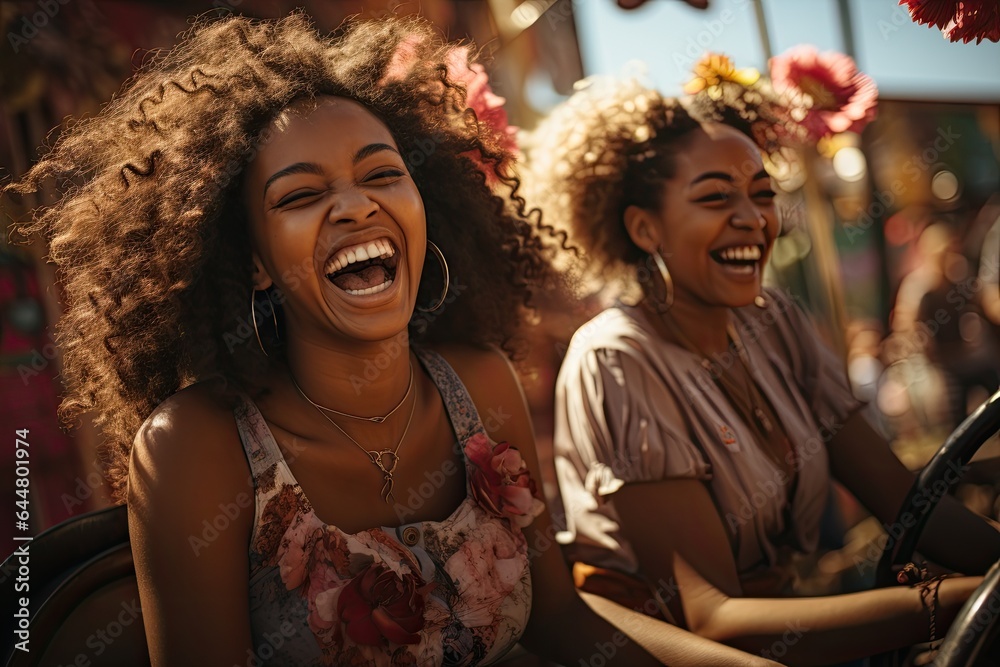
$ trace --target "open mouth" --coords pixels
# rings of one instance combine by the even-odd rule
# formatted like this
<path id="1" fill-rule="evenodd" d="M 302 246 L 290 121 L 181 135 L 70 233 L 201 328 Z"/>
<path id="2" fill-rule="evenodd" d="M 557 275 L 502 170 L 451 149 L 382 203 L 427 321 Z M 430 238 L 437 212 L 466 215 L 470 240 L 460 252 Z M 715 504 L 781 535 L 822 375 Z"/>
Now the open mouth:
<path id="1" fill-rule="evenodd" d="M 739 245 L 737 246 L 729 246 L 710 251 L 710 255 L 714 261 L 730 269 L 740 273 L 752 273 L 760 263 L 765 249 L 763 245 Z"/>
<path id="2" fill-rule="evenodd" d="M 389 288 L 395 279 L 398 260 L 396 246 L 386 237 L 347 247 L 340 250 L 328 259 L 324 268 L 325 275 L 332 284 L 352 296 L 361 296 L 379 293 Z"/>

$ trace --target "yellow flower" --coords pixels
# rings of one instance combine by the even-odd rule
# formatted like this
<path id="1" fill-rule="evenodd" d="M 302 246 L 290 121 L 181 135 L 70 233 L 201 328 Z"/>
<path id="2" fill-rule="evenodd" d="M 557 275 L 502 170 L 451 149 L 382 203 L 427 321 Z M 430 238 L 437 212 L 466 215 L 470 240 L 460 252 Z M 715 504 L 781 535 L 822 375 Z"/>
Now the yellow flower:
<path id="1" fill-rule="evenodd" d="M 729 57 L 724 55 L 709 53 L 696 63 L 693 70 L 695 76 L 684 86 L 684 92 L 688 94 L 696 94 L 706 89 L 718 86 L 724 81 L 732 82 L 747 87 L 755 83 L 760 77 L 759 71 L 753 68 L 748 68 L 737 70 Z"/>

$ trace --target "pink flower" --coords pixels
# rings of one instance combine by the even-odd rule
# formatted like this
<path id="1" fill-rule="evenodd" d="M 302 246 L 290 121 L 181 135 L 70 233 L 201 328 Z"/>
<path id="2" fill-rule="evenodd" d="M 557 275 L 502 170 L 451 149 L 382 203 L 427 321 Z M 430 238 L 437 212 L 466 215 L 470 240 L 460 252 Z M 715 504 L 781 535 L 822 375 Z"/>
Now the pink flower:
<path id="1" fill-rule="evenodd" d="M 309 614 L 308 623 L 311 630 L 321 645 L 328 648 L 338 645 L 340 640 L 340 620 L 336 614 L 338 599 L 344 585 L 344 580 L 339 577 L 330 563 L 326 561 L 316 565 L 310 575 L 309 587 L 305 593 L 308 603 Z"/>
<path id="2" fill-rule="evenodd" d="M 469 47 L 458 47 L 449 52 L 446 59 L 449 78 L 454 82 L 463 84 L 466 89 L 466 103 L 476 114 L 479 121 L 486 124 L 494 133 L 503 149 L 511 153 L 517 151 L 516 138 L 517 128 L 509 125 L 508 118 L 504 105 L 506 100 L 492 92 L 485 68 L 479 63 L 469 64 Z"/>
<path id="3" fill-rule="evenodd" d="M 855 63 L 850 57 L 836 52 L 818 53 L 814 47 L 802 45 L 770 60 L 770 74 L 775 90 L 803 107 L 803 118 L 800 123 L 811 139 L 816 140 L 830 134 L 847 131 L 860 132 L 867 123 L 874 119 L 878 93 L 876 86 L 871 78 L 857 70 Z"/>
<path id="4" fill-rule="evenodd" d="M 337 615 L 345 627 L 345 632 L 350 639 L 361 645 L 380 645 L 384 639 L 394 644 L 416 644 L 420 642 L 419 632 L 424 626 L 423 615 L 426 595 L 435 584 L 425 584 L 420 577 L 412 573 L 401 576 L 379 563 L 373 563 L 358 574 L 341 590 L 336 603 Z"/>
<path id="5" fill-rule="evenodd" d="M 509 125 L 508 117 L 504 107 L 506 100 L 492 91 L 485 68 L 479 63 L 470 64 L 470 50 L 468 46 L 459 46 L 449 50 L 445 57 L 448 80 L 464 87 L 466 94 L 465 107 L 474 111 L 481 129 L 493 135 L 488 143 L 497 147 L 504 153 L 499 162 L 499 169 L 504 173 L 517 151 L 516 137 L 517 127 Z M 412 35 L 401 41 L 392 57 L 380 85 L 405 78 L 418 62 L 422 36 Z M 486 176 L 488 182 L 495 183 L 497 179 L 493 167 L 488 165 L 478 150 L 464 152 Z"/>
<path id="6" fill-rule="evenodd" d="M 519 547 L 519 539 L 523 544 L 523 537 L 517 536 L 495 521 L 479 523 L 445 564 L 443 568 L 455 584 L 458 593 L 453 612 L 463 625 L 470 628 L 488 626 L 496 623 L 495 617 L 502 603 L 521 581 L 528 570 L 527 556 Z"/>
<path id="7" fill-rule="evenodd" d="M 543 505 L 537 498 L 537 487 L 518 451 L 506 442 L 501 442 L 494 447 L 484 433 L 477 433 L 466 443 L 465 452 L 474 469 L 470 481 L 472 495 L 480 506 L 498 516 L 507 518 L 514 524 L 522 528 L 528 525 L 543 509 Z"/>
<path id="8" fill-rule="evenodd" d="M 978 44 L 984 39 L 1000 43 L 1000 4 L 993 0 L 900 0 L 899 4 L 907 6 L 913 21 L 940 29 L 951 42 L 962 41 L 967 44 L 974 38 Z"/>
<path id="9" fill-rule="evenodd" d="M 302 585 L 306 580 L 309 574 L 312 557 L 317 541 L 321 540 L 324 527 L 315 514 L 311 512 L 307 514 L 299 514 L 295 516 L 285 533 L 276 554 L 280 575 L 288 590 L 292 590 Z"/>
<path id="10" fill-rule="evenodd" d="M 423 38 L 417 34 L 411 34 L 402 40 L 397 46 L 380 84 L 384 84 L 391 81 L 404 79 L 419 57 L 419 46 Z"/>

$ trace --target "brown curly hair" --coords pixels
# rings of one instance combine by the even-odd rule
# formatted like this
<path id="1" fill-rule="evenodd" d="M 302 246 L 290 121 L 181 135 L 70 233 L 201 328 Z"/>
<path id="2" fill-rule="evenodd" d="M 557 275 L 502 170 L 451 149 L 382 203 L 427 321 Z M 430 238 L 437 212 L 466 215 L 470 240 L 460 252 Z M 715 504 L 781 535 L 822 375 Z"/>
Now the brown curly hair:
<path id="1" fill-rule="evenodd" d="M 543 209 L 548 223 L 567 232 L 571 244 L 580 248 L 581 261 L 568 264 L 581 278 L 624 280 L 635 277 L 636 267 L 649 258 L 629 237 L 622 217 L 630 204 L 656 211 L 660 206 L 665 180 L 674 175 L 676 156 L 686 138 L 702 125 L 674 99 L 665 97 L 634 79 L 616 80 L 605 77 L 593 77 L 578 84 L 578 90 L 524 138 L 527 167 L 524 178 L 529 201 Z"/>
<path id="2" fill-rule="evenodd" d="M 356 99 L 384 122 L 393 134 L 424 200 L 428 235 L 447 256 L 459 297 L 433 317 L 416 313 L 409 326 L 414 341 L 499 345 L 513 352 L 515 332 L 535 290 L 549 274 L 536 219 L 532 222 L 517 191 L 520 184 L 505 167 L 510 157 L 495 132 L 465 107 L 465 88 L 448 77 L 446 56 L 451 49 L 424 20 L 398 18 L 349 22 L 331 36 L 320 36 L 303 13 L 265 22 L 238 17 L 197 20 L 174 49 L 153 55 L 101 114 L 68 126 L 53 148 L 17 183 L 6 185 L 5 195 L 26 194 L 53 182 L 62 199 L 14 227 L 21 235 L 43 234 L 64 287 L 67 309 L 58 328 L 68 392 L 59 411 L 64 423 L 72 423 L 84 412 L 93 411 L 106 436 L 103 458 L 114 494 L 123 499 L 133 436 L 154 407 L 185 385 L 219 376 L 232 388 L 259 390 L 267 362 L 248 326 L 252 263 L 249 229 L 239 195 L 242 170 L 254 156 L 268 124 L 288 105 L 327 94 Z M 403 42 L 416 60 L 403 76 L 385 76 Z M 432 302 L 441 285 L 436 270 L 421 290 L 417 303 Z M 469 157 L 470 152 L 496 176 L 494 189 Z"/>

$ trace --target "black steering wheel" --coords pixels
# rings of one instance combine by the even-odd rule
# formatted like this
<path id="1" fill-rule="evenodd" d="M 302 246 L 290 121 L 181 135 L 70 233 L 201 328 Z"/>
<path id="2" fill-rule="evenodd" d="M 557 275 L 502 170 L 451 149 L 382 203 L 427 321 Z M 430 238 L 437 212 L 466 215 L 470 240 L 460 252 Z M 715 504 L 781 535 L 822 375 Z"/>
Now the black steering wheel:
<path id="1" fill-rule="evenodd" d="M 958 483 L 972 458 L 982 445 L 1000 430 L 1000 391 L 998 391 L 957 427 L 918 476 L 910 490 L 892 527 L 887 544 L 876 569 L 876 587 L 895 585 L 897 571 L 912 559 L 919 539 L 933 510 L 941 499 Z M 1000 568 L 1000 563 L 993 566 L 981 585 L 960 610 L 933 664 L 937 667 L 970 667 L 988 643 L 988 639 L 1000 624 Z M 875 667 L 892 664 L 894 652 L 872 658 L 871 666 Z"/>
<path id="2" fill-rule="evenodd" d="M 938 651 L 933 663 L 934 667 L 967 667 L 976 664 L 980 657 L 985 657 L 986 650 L 992 645 L 1000 626 L 997 622 L 1000 615 L 1000 560 L 989 569 L 982 583 L 961 608 Z M 989 664 L 995 664 L 996 655 L 991 655 Z"/>

